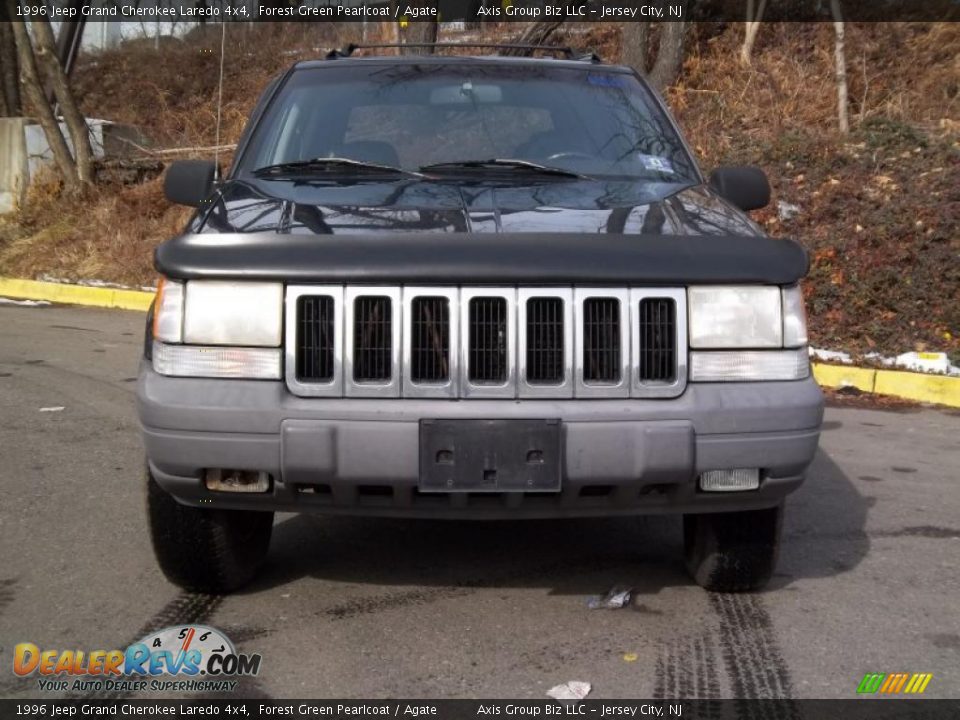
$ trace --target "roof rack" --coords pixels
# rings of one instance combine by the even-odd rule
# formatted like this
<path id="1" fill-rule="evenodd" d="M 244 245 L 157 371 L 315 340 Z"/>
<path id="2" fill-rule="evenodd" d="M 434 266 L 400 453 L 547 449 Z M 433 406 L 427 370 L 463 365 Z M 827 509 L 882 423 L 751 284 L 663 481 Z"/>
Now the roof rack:
<path id="1" fill-rule="evenodd" d="M 434 42 L 436 43 L 403 43 L 359 44 L 351 43 L 340 49 L 331 50 L 325 57 L 329 60 L 351 57 L 354 51 L 361 49 L 412 48 L 430 48 L 437 49 L 460 48 L 475 48 L 535 52 L 539 51 L 561 55 L 566 59 L 577 60 L 597 63 L 601 62 L 600 57 L 594 53 L 583 53 L 579 54 L 573 49 L 567 46 L 555 46 L 523 44 L 477 43 Z"/>

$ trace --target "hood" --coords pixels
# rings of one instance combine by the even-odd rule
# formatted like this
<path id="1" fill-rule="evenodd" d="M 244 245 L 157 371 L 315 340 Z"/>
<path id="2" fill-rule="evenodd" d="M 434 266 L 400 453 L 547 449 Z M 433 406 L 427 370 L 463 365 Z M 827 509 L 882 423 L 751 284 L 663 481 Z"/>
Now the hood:
<path id="1" fill-rule="evenodd" d="M 756 224 L 706 186 L 684 188 L 671 184 L 592 180 L 549 180 L 542 183 L 522 186 L 484 182 L 449 182 L 403 178 L 395 181 L 334 182 L 292 179 L 233 179 L 223 184 L 210 210 L 194 219 L 190 231 L 204 233 L 275 233 L 301 235 L 392 233 L 534 233 L 553 232 L 597 234 L 708 236 L 722 235 L 753 236 L 764 234 Z"/>

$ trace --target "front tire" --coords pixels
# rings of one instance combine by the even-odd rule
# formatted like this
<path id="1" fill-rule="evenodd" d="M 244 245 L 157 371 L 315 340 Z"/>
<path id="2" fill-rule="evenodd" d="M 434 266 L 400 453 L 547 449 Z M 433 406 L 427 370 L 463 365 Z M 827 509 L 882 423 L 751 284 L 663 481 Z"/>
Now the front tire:
<path id="1" fill-rule="evenodd" d="M 199 508 L 182 505 L 158 485 L 148 470 L 147 475 L 147 511 L 152 544 L 160 568 L 170 581 L 187 590 L 212 594 L 228 593 L 241 587 L 254 579 L 266 556 L 272 532 L 273 513 L 241 510 L 226 510 Z"/>
<path id="2" fill-rule="evenodd" d="M 742 592 L 761 589 L 767 584 L 773 573 L 779 552 L 783 505 L 768 509 L 749 511 L 684 515 L 684 558 L 688 572 L 698 584 L 709 591 L 722 592 Z"/>

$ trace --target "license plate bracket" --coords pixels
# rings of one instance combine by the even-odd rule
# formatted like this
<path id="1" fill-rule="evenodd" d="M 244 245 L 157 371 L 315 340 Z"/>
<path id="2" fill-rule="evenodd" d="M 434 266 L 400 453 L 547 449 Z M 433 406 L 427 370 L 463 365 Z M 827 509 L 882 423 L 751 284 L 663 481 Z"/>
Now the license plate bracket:
<path id="1" fill-rule="evenodd" d="M 558 419 L 530 420 L 431 420 L 420 421 L 420 460 L 419 489 L 424 492 L 558 492 L 561 487 L 561 425 Z"/>

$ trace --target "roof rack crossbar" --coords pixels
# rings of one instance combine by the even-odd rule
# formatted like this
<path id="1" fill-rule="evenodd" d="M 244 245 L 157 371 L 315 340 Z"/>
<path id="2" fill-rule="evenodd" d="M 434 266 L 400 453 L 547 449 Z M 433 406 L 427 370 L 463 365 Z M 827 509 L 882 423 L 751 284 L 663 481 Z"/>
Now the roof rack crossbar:
<path id="1" fill-rule="evenodd" d="M 402 43 L 360 44 L 350 43 L 343 48 L 332 50 L 326 55 L 326 59 L 333 59 L 349 57 L 358 49 L 414 48 L 476 48 L 506 50 L 514 50 L 532 52 L 540 51 L 561 54 L 568 59 L 587 59 L 595 62 L 600 60 L 596 55 L 590 54 L 583 56 L 578 56 L 572 48 L 565 46 L 556 46 L 525 44 L 473 43 L 435 42 L 437 43 Z"/>

